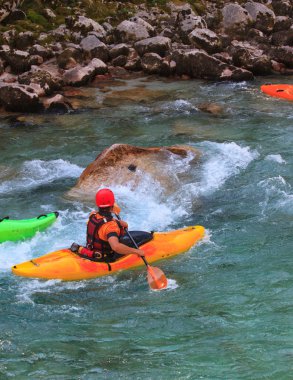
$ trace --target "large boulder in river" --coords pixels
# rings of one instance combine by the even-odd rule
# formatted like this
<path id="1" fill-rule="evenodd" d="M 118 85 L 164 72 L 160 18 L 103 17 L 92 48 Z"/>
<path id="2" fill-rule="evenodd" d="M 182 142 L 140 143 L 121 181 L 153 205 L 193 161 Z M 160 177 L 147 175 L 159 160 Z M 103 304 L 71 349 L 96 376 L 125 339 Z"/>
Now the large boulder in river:
<path id="1" fill-rule="evenodd" d="M 147 179 L 151 190 L 152 182 L 160 183 L 162 190 L 170 191 L 178 186 L 178 177 L 172 174 L 174 161 L 176 165 L 176 160 L 181 160 L 183 164 L 185 158 L 189 163 L 193 160 L 197 161 L 200 156 L 200 152 L 193 148 L 188 146 L 154 147 L 146 148 L 122 144 L 115 144 L 104 150 L 82 173 L 76 185 L 69 191 L 68 196 L 88 200 L 92 200 L 98 188 L 102 186 L 111 187 L 114 185 L 126 185 L 134 188 L 141 182 Z"/>

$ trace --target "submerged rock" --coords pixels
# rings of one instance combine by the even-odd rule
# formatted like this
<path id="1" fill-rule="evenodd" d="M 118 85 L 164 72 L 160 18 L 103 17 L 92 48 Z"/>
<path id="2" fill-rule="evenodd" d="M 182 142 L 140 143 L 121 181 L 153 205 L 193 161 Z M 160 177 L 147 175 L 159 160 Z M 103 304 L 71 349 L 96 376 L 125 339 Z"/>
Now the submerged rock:
<path id="1" fill-rule="evenodd" d="M 143 103 L 157 100 L 166 98 L 169 94 L 164 91 L 160 90 L 151 90 L 144 87 L 137 87 L 133 88 L 119 91 L 114 91 L 111 93 L 106 95 L 103 104 L 108 106 L 112 106 L 119 105 L 122 103 L 132 102 Z"/>
<path id="2" fill-rule="evenodd" d="M 67 196 L 87 200 L 93 200 L 97 190 L 101 185 L 110 187 L 114 185 L 127 185 L 134 188 L 147 177 L 151 187 L 153 181 L 160 185 L 165 192 L 170 191 L 178 186 L 178 175 L 173 173 L 175 160 L 184 160 L 190 157 L 189 162 L 193 160 L 197 162 L 200 156 L 200 152 L 193 148 L 188 146 L 155 147 L 147 148 L 140 147 L 123 144 L 115 144 L 104 150 L 82 173 L 76 185 L 69 192 Z"/>
<path id="3" fill-rule="evenodd" d="M 224 109 L 221 105 L 214 103 L 202 103 L 198 105 L 198 109 L 204 112 L 209 113 L 214 115 L 219 116 L 224 114 Z"/>

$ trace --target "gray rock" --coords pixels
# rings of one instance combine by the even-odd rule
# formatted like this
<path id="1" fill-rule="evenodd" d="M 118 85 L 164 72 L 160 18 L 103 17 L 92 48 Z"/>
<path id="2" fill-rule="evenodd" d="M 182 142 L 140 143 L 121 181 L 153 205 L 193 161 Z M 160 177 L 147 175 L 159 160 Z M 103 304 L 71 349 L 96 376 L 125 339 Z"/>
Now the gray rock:
<path id="1" fill-rule="evenodd" d="M 176 63 L 172 58 L 171 56 L 167 56 L 169 57 L 165 57 L 162 62 L 162 65 L 160 74 L 164 76 L 169 76 L 175 74 L 176 68 Z"/>
<path id="2" fill-rule="evenodd" d="M 149 38 L 136 42 L 134 45 L 134 47 L 140 56 L 142 56 L 146 53 L 156 53 L 163 57 L 166 55 L 171 48 L 171 40 L 166 37 L 159 36 L 155 37 Z"/>
<path id="3" fill-rule="evenodd" d="M 27 71 L 31 68 L 32 62 L 31 55 L 30 57 L 29 53 L 21 50 L 10 50 L 5 52 L 4 57 L 5 60 L 9 66 L 10 66 L 13 73 L 18 74 Z"/>
<path id="4" fill-rule="evenodd" d="M 139 17 L 135 16 L 129 19 L 129 21 L 135 23 L 143 28 L 145 28 L 151 36 L 154 35 L 155 31 L 154 27 L 149 23 L 143 19 Z"/>
<path id="5" fill-rule="evenodd" d="M 12 11 L 5 20 L 5 23 L 10 24 L 12 24 L 17 21 L 21 20 L 25 20 L 27 16 L 26 16 L 25 12 L 24 12 L 20 9 L 16 9 Z"/>
<path id="6" fill-rule="evenodd" d="M 190 32 L 196 28 L 207 28 L 207 24 L 206 23 L 200 16 L 196 16 L 195 14 L 189 14 L 183 17 L 181 12 L 178 16 L 178 21 L 177 19 L 178 25 L 178 31 L 181 38 L 183 42 L 189 41 L 188 40 L 188 36 Z"/>
<path id="7" fill-rule="evenodd" d="M 255 27 L 256 28 L 264 32 L 264 33 L 271 32 L 273 28 L 274 24 L 275 16 L 274 12 L 265 5 L 260 3 L 252 2 L 254 1 L 249 1 L 249 2 L 245 4 L 245 8 L 249 13 L 253 20 Z"/>
<path id="8" fill-rule="evenodd" d="M 80 48 L 73 48 L 68 47 L 60 54 L 57 57 L 57 63 L 59 67 L 63 69 L 67 69 L 71 68 L 75 61 L 75 66 L 77 62 L 81 62 L 82 60 L 82 52 Z"/>
<path id="9" fill-rule="evenodd" d="M 128 56 L 130 50 L 128 45 L 123 43 L 116 45 L 110 49 L 109 54 L 112 59 L 113 59 L 117 57 L 122 55 L 123 56 Z"/>
<path id="10" fill-rule="evenodd" d="M 97 58 L 107 63 L 109 55 L 108 47 L 102 42 L 94 35 L 89 35 L 83 39 L 82 40 L 80 44 L 80 45 L 82 49 L 85 53 L 85 57 L 88 58 Z"/>
<path id="11" fill-rule="evenodd" d="M 288 17 L 289 16 L 277 16 L 275 20 L 275 22 L 273 30 L 274 33 L 282 31 L 288 31 L 291 27 L 293 24 L 293 19 Z"/>
<path id="12" fill-rule="evenodd" d="M 10 15 L 22 2 L 22 0 L 11 0 L 13 1 L 8 1 L 4 2 L 4 1 L 1 2 L 0 11 L 0 22 Z"/>
<path id="13" fill-rule="evenodd" d="M 253 46 L 246 42 L 233 41 L 231 45 L 228 50 L 232 57 L 234 65 L 241 67 L 250 71 L 256 75 L 266 75 L 271 73 L 272 69 L 271 60 L 268 56 L 264 54 L 263 50 L 257 48 Z"/>
<path id="14" fill-rule="evenodd" d="M 17 37 L 17 31 L 15 29 L 11 29 L 2 33 L 2 38 L 5 44 L 9 44 L 11 46 Z"/>
<path id="15" fill-rule="evenodd" d="M 49 112 L 60 113 L 66 113 L 72 110 L 72 106 L 68 99 L 64 97 L 64 96 L 60 94 L 56 94 L 56 95 L 50 98 L 44 100 L 43 104 L 45 108 L 45 110 Z"/>
<path id="16" fill-rule="evenodd" d="M 102 26 L 106 32 L 107 33 L 113 30 L 113 28 L 111 24 L 107 22 L 104 22 L 102 25 Z"/>
<path id="17" fill-rule="evenodd" d="M 127 58 L 127 62 L 124 67 L 126 70 L 133 71 L 137 71 L 141 70 L 141 60 L 138 54 L 134 49 L 130 49 L 130 50 L 129 54 Z"/>
<path id="18" fill-rule="evenodd" d="M 29 86 L 18 84 L 8 84 L 2 83 L 0 86 L 0 104 L 2 104 L 6 110 L 11 111 L 29 112 L 36 111 L 40 110 L 41 106 L 39 100 L 39 96 L 35 92 L 33 88 Z"/>
<path id="19" fill-rule="evenodd" d="M 22 74 L 18 77 L 18 80 L 20 84 L 28 85 L 37 84 L 41 87 L 44 96 L 45 95 L 49 95 L 58 90 L 61 89 L 62 83 L 59 78 L 54 76 L 47 71 L 40 68 L 32 68 L 34 69 L 30 71 Z"/>
<path id="20" fill-rule="evenodd" d="M 65 23 L 66 21 L 66 26 L 71 30 L 76 32 L 80 32 L 81 34 L 85 35 L 92 31 L 96 32 L 99 38 L 103 39 L 106 35 L 106 32 L 104 28 L 97 22 L 91 19 L 84 16 L 71 16 L 66 18 Z"/>
<path id="21" fill-rule="evenodd" d="M 210 30 L 205 28 L 203 29 L 195 28 L 188 36 L 189 40 L 191 44 L 195 47 L 200 48 L 205 50 L 209 53 L 213 53 L 218 52 L 221 48 L 221 42 L 219 38 L 214 32 Z"/>
<path id="22" fill-rule="evenodd" d="M 186 3 L 186 5 L 178 9 L 176 17 L 176 24 L 178 32 L 178 34 L 184 43 L 188 43 L 188 36 L 190 32 L 196 28 L 207 28 L 207 25 L 203 18 L 200 17 L 195 14 L 189 4 L 187 5 Z"/>
<path id="23" fill-rule="evenodd" d="M 270 50 L 269 54 L 271 58 L 272 59 L 280 63 L 282 63 L 286 66 L 290 68 L 293 68 L 293 47 L 289 46 L 283 46 L 281 47 L 274 47 Z"/>
<path id="24" fill-rule="evenodd" d="M 1 76 L 4 71 L 4 61 L 3 63 L 2 59 L 0 59 L 0 74 Z"/>
<path id="25" fill-rule="evenodd" d="M 293 14 L 293 7 L 292 0 L 272 0 L 272 4 L 273 8 L 274 11 L 277 16 L 292 16 Z"/>
<path id="26" fill-rule="evenodd" d="M 71 31 L 65 27 L 64 23 L 57 28 L 49 32 L 48 35 L 53 37 L 56 42 L 65 42 L 69 40 L 71 36 Z"/>
<path id="27" fill-rule="evenodd" d="M 49 20 L 54 20 L 56 18 L 56 14 L 49 8 L 45 8 L 43 11 L 43 15 Z"/>
<path id="28" fill-rule="evenodd" d="M 101 74 L 105 74 L 108 70 L 107 65 L 102 61 L 100 59 L 94 58 L 88 65 L 83 67 L 79 66 L 69 70 L 65 71 L 63 78 L 64 82 L 69 85 L 76 86 L 83 85 L 87 83 L 93 79 L 96 75 Z"/>
<path id="29" fill-rule="evenodd" d="M 292 29 L 279 31 L 272 34 L 271 39 L 272 44 L 278 46 L 293 46 L 293 29 L 291 28 Z"/>
<path id="30" fill-rule="evenodd" d="M 252 18 L 248 12 L 248 11 L 238 4 L 234 3 L 229 4 L 225 5 L 222 11 L 223 17 L 223 26 L 225 31 L 229 33 L 233 33 L 242 34 L 246 32 L 252 22 Z"/>
<path id="31" fill-rule="evenodd" d="M 127 56 L 123 55 L 121 55 L 119 56 L 114 58 L 111 63 L 112 63 L 113 66 L 118 66 L 122 67 L 126 65 L 127 61 L 128 61 Z"/>
<path id="32" fill-rule="evenodd" d="M 123 21 L 116 27 L 115 31 L 115 35 L 118 42 L 135 42 L 140 40 L 145 39 L 150 37 L 150 34 L 147 28 L 138 24 L 137 23 L 125 20 L 126 21 Z"/>
<path id="33" fill-rule="evenodd" d="M 250 28 L 245 39 L 249 40 L 253 45 L 253 43 L 258 44 L 264 44 L 269 46 L 270 44 L 268 36 L 266 36 L 263 32 L 259 30 L 254 28 Z"/>
<path id="34" fill-rule="evenodd" d="M 167 28 L 164 28 L 160 34 L 161 36 L 166 37 L 172 39 L 173 35 L 174 35 L 174 31 L 173 31 L 169 28 L 165 27 Z"/>
<path id="35" fill-rule="evenodd" d="M 14 37 L 13 45 L 18 49 L 25 49 L 31 46 L 35 43 L 35 37 L 33 33 L 28 31 L 19 33 L 15 39 Z"/>
<path id="36" fill-rule="evenodd" d="M 38 44 L 34 44 L 29 50 L 29 54 L 33 55 L 37 55 L 42 57 L 45 60 L 53 57 L 53 52 L 50 48 L 46 48 Z"/>
<path id="37" fill-rule="evenodd" d="M 196 78 L 218 80 L 234 80 L 236 81 L 249 80 L 253 79 L 253 74 L 249 71 L 235 67 L 235 66 L 225 64 L 225 63 L 207 54 L 205 51 L 197 49 L 192 49 L 188 50 L 177 50 L 173 52 L 172 57 L 176 64 L 176 73 L 180 75 L 187 75 L 192 78 Z"/>
<path id="38" fill-rule="evenodd" d="M 142 57 L 141 62 L 141 66 L 144 72 L 148 73 L 149 74 L 160 74 L 162 70 L 162 60 L 161 56 L 155 53 L 147 53 Z"/>

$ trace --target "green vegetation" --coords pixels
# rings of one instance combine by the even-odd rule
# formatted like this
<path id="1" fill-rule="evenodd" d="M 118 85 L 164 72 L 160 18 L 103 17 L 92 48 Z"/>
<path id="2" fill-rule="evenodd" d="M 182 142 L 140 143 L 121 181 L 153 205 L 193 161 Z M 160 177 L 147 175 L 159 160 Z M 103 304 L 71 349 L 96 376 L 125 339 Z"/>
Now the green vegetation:
<path id="1" fill-rule="evenodd" d="M 80 13 L 87 15 L 91 18 L 99 22 L 104 22 L 109 16 L 111 19 L 111 24 L 117 24 L 122 20 L 130 17 L 134 14 L 136 5 L 144 3 L 149 7 L 156 6 L 166 10 L 166 5 L 169 0 L 148 0 L 144 1 L 138 0 L 125 1 L 89 0 L 68 0 L 66 1 L 56 0 L 48 2 L 44 0 L 24 0 L 21 6 L 21 10 L 26 14 L 26 19 L 14 21 L 13 24 L 4 24 L 0 25 L 0 33 L 14 28 L 17 32 L 32 31 L 37 33 L 46 32 L 55 28 L 64 23 L 66 17 L 72 15 Z M 198 14 L 202 14 L 204 10 L 204 6 L 201 0 L 172 0 L 175 4 L 180 5 L 189 2 Z M 56 17 L 49 20 L 44 11 L 47 8 L 53 11 Z"/>

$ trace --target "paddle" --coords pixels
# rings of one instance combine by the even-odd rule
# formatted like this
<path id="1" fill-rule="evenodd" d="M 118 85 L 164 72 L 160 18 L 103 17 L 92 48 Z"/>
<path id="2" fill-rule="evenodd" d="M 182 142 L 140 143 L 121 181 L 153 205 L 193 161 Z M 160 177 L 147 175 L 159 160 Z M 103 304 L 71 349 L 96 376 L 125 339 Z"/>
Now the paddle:
<path id="1" fill-rule="evenodd" d="M 167 286 L 167 279 L 163 271 L 156 267 L 153 267 L 149 265 L 145 257 L 141 255 L 141 258 L 144 262 L 147 268 L 147 277 L 150 288 L 154 290 L 158 290 L 165 289 Z M 135 248 L 139 249 L 138 245 L 137 244 L 129 232 L 128 229 L 124 228 L 128 236 L 131 240 L 135 247 Z M 121 219 L 118 214 L 115 213 L 116 216 L 118 220 L 122 220 Z"/>

